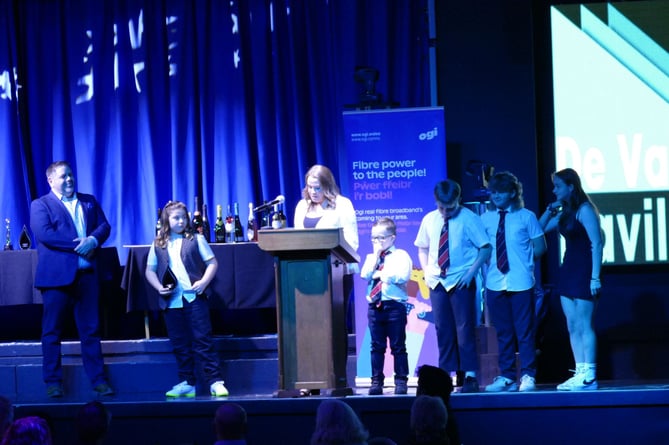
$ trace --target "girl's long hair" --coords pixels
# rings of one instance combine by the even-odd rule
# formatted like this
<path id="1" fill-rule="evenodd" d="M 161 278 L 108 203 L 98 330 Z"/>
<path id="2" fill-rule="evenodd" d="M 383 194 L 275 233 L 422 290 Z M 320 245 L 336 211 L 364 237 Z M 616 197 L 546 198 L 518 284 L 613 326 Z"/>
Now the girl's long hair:
<path id="1" fill-rule="evenodd" d="M 563 181 L 567 186 L 574 186 L 567 200 L 563 202 L 563 210 L 559 220 L 560 226 L 568 230 L 573 229 L 576 219 L 576 215 L 579 208 L 585 203 L 589 204 L 598 216 L 599 212 L 587 193 L 583 189 L 580 178 L 577 172 L 571 168 L 567 168 L 554 173 L 552 177 L 557 177 Z"/>
<path id="2" fill-rule="evenodd" d="M 156 247 L 165 248 L 167 247 L 167 243 L 170 237 L 171 230 L 169 220 L 171 213 L 180 209 L 184 211 L 187 216 L 189 214 L 186 206 L 183 202 L 177 201 L 169 201 L 162 210 L 160 218 L 161 223 L 161 227 L 154 241 Z M 194 235 L 194 232 L 191 225 L 190 218 L 187 218 L 187 223 L 183 233 L 183 236 L 187 239 L 192 239 Z"/>

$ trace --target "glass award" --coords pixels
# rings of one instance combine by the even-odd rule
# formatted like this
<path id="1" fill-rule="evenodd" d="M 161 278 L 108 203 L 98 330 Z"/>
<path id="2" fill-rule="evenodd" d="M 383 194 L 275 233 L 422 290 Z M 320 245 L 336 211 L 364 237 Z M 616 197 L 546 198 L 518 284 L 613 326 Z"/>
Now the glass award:
<path id="1" fill-rule="evenodd" d="M 24 225 L 21 233 L 19 239 L 19 244 L 21 249 L 23 250 L 27 250 L 31 248 L 32 244 L 31 238 L 29 234 L 26 226 Z"/>

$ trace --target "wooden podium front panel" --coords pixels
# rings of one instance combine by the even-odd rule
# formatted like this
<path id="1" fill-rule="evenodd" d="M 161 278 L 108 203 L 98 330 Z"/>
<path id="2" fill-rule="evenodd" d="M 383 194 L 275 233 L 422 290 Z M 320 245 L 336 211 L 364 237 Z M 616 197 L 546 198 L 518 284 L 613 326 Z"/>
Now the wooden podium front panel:
<path id="1" fill-rule="evenodd" d="M 343 265 L 334 265 L 335 259 L 332 255 L 324 254 L 321 258 L 303 259 L 279 259 L 277 272 L 278 288 L 281 294 L 277 312 L 279 332 L 279 386 L 283 390 L 306 389 L 310 390 L 342 388 L 346 386 L 346 352 L 347 342 L 342 289 Z"/>
<path id="2" fill-rule="evenodd" d="M 343 279 L 347 262 L 359 262 L 359 255 L 344 241 L 342 228 L 336 229 L 260 230 L 258 244 L 261 249 L 271 252 L 275 258 L 275 273 L 277 296 L 277 318 L 279 354 L 279 393 L 307 390 L 326 390 L 319 393 L 335 396 L 352 395 L 352 390 L 347 385 L 346 367 L 347 353 L 347 335 L 345 319 L 346 306 L 343 291 Z"/>
<path id="3" fill-rule="evenodd" d="M 333 372 L 332 355 L 332 289 L 329 271 L 330 261 L 329 256 L 323 259 L 301 260 L 280 260 L 280 273 L 281 303 L 277 315 L 281 334 L 279 347 L 280 359 L 280 377 L 282 389 L 320 389 L 334 387 L 329 380 Z"/>

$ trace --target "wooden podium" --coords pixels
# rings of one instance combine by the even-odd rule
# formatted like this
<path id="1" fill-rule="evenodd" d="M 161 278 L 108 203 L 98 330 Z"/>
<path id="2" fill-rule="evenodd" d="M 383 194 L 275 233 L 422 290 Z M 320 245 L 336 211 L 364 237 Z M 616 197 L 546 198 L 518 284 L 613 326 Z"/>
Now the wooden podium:
<path id="1" fill-rule="evenodd" d="M 359 256 L 344 240 L 342 228 L 334 229 L 284 229 L 259 231 L 258 244 L 260 248 L 273 254 L 275 261 L 279 366 L 279 388 L 276 395 L 280 397 L 295 397 L 313 394 L 340 396 L 353 394 L 352 389 L 347 386 L 346 367 L 348 345 L 345 314 L 346 308 L 346 298 L 343 291 L 343 277 L 346 271 L 346 263 L 359 262 Z"/>

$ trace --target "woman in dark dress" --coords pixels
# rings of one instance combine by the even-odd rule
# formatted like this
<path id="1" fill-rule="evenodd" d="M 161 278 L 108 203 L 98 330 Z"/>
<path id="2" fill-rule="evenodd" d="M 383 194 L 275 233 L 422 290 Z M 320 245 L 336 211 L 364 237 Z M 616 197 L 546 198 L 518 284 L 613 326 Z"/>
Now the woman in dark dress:
<path id="1" fill-rule="evenodd" d="M 553 174 L 553 192 L 557 200 L 549 205 L 539 221 L 545 233 L 557 228 L 565 241 L 565 252 L 560 270 L 558 290 L 561 298 L 561 304 L 566 318 L 575 365 L 574 376 L 557 386 L 558 390 L 571 391 L 594 390 L 598 388 L 596 377 L 596 337 L 593 326 L 594 312 L 601 288 L 600 273 L 602 260 L 603 242 L 598 210 L 583 189 L 578 174 L 570 167 Z"/>

